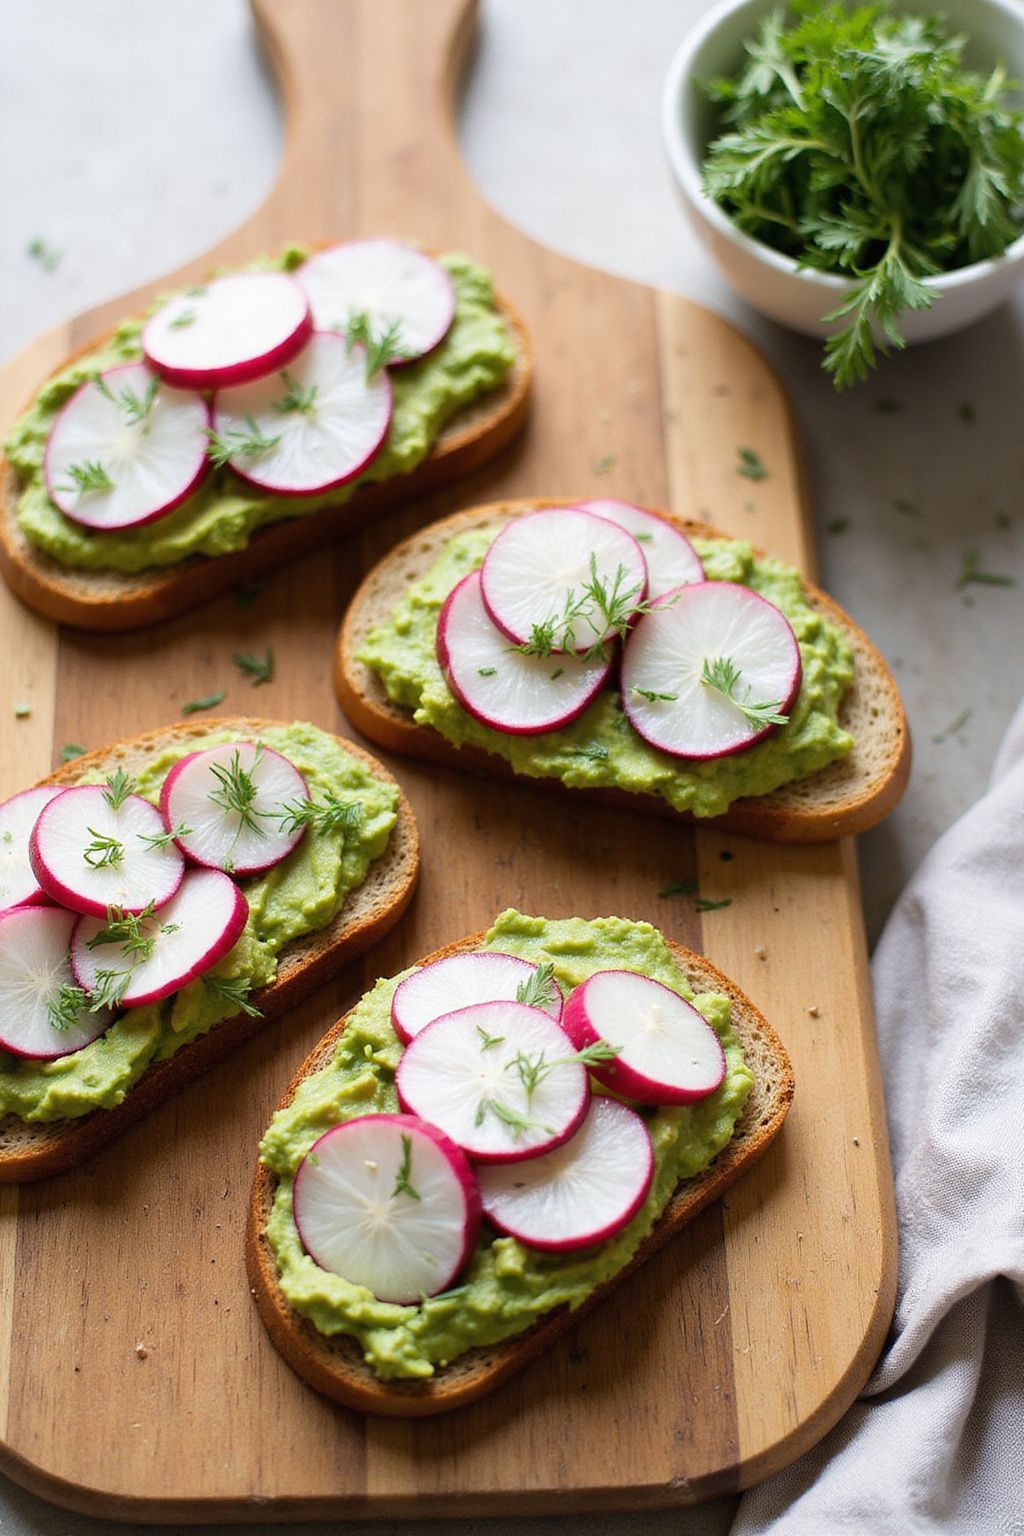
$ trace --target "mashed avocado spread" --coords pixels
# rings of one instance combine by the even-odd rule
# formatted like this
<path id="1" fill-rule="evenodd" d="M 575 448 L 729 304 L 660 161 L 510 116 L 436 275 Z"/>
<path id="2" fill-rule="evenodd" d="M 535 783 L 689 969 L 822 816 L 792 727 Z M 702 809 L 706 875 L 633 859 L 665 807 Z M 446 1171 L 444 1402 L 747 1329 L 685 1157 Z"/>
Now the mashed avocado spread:
<path id="1" fill-rule="evenodd" d="M 461 408 L 500 385 L 517 356 L 496 304 L 489 273 L 457 253 L 438 258 L 452 277 L 456 295 L 456 318 L 441 344 L 420 361 L 392 370 L 393 415 L 385 445 L 363 475 L 352 483 L 315 497 L 278 497 L 242 483 L 228 469 L 212 471 L 197 492 L 164 517 L 120 533 L 92 531 L 67 519 L 48 498 L 42 467 L 46 442 L 58 410 L 83 383 L 112 366 L 141 358 L 141 318 L 125 321 L 107 342 L 81 356 L 49 380 L 11 430 L 5 445 L 6 456 L 22 481 L 17 522 L 28 540 L 66 567 L 131 571 L 174 565 L 193 555 L 217 556 L 243 549 L 259 527 L 346 501 L 359 486 L 411 471 L 423 460 L 448 420 Z M 308 252 L 292 247 L 275 260 L 252 264 L 290 271 L 301 265 Z"/>
<path id="2" fill-rule="evenodd" d="M 722 814 L 736 798 L 766 794 L 791 781 L 807 776 L 851 751 L 853 740 L 838 724 L 839 704 L 853 677 L 853 655 L 844 635 L 811 607 L 799 573 L 772 558 L 757 558 L 750 544 L 737 540 L 694 539 L 708 578 L 745 584 L 776 605 L 786 616 L 798 639 L 803 669 L 801 689 L 786 724 L 743 752 L 704 761 L 675 759 L 645 742 L 627 721 L 617 691 L 603 691 L 572 724 L 541 735 L 515 736 L 490 729 L 468 714 L 450 692 L 435 656 L 437 618 L 446 596 L 463 576 L 480 565 L 499 527 L 473 529 L 451 540 L 428 573 L 410 587 L 386 624 L 370 633 L 358 656 L 379 676 L 390 699 L 412 712 L 416 723 L 433 728 L 454 745 L 470 744 L 505 758 L 518 774 L 559 779 L 569 787 L 608 787 L 661 796 L 674 808 L 703 818 Z"/>
<path id="3" fill-rule="evenodd" d="M 692 1001 L 719 1035 L 726 1055 L 727 1074 L 718 1091 L 697 1104 L 644 1111 L 655 1150 L 655 1174 L 645 1203 L 630 1223 L 605 1243 L 568 1254 L 544 1254 L 485 1229 L 459 1285 L 414 1307 L 380 1302 L 368 1290 L 320 1268 L 304 1251 L 292 1216 L 292 1186 L 297 1168 L 314 1141 L 337 1123 L 368 1113 L 398 1110 L 394 1074 L 402 1050 L 390 1024 L 390 998 L 405 974 L 379 981 L 353 1010 L 331 1064 L 302 1082 L 290 1105 L 276 1114 L 261 1144 L 262 1160 L 278 1179 L 267 1233 L 285 1298 L 324 1335 L 350 1334 L 358 1341 L 367 1362 L 380 1378 L 425 1378 L 472 1347 L 494 1344 L 528 1328 L 540 1315 L 562 1305 L 577 1307 L 592 1290 L 618 1272 L 629 1260 L 673 1195 L 678 1181 L 700 1173 L 729 1142 L 754 1080 L 731 1026 L 729 998 L 715 992 L 695 995 L 660 933 L 651 925 L 617 918 L 548 920 L 509 910 L 499 915 L 483 946 L 537 963 L 552 962 L 556 980 L 566 993 L 600 968 L 627 968 L 655 978 Z"/>
<path id="4" fill-rule="evenodd" d="M 314 825 L 286 859 L 263 874 L 239 880 L 249 904 L 248 920 L 238 943 L 212 970 L 163 1002 L 125 1011 L 98 1040 L 66 1056 L 47 1062 L 18 1059 L 0 1051 L 0 1114 L 13 1114 L 26 1121 L 55 1121 L 117 1106 L 150 1063 L 161 1061 L 240 1010 L 208 983 L 207 977 L 242 982 L 255 991 L 275 979 L 280 952 L 290 941 L 326 926 L 342 908 L 348 893 L 364 881 L 370 863 L 384 852 L 397 816 L 398 787 L 378 778 L 330 736 L 305 722 L 267 729 L 259 738 L 288 758 L 306 778 L 312 798 L 322 801 L 328 791 L 363 808 L 355 827 L 327 829 Z M 164 778 L 177 760 L 189 752 L 241 737 L 221 729 L 165 749 L 138 776 L 138 792 L 156 804 Z M 105 775 L 95 772 L 79 782 L 102 782 Z"/>

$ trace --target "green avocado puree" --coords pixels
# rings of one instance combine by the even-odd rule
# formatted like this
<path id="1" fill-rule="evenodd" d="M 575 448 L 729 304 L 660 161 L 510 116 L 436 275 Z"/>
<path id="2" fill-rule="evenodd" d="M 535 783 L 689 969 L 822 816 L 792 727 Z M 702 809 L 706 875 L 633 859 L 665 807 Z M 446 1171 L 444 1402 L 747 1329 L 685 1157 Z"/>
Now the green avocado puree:
<path id="1" fill-rule="evenodd" d="M 483 946 L 539 963 L 551 961 L 556 979 L 566 993 L 600 968 L 626 968 L 654 977 L 694 1003 L 718 1034 L 726 1054 L 727 1074 L 719 1090 L 699 1103 L 644 1112 L 654 1145 L 656 1167 L 651 1189 L 641 1210 L 618 1234 L 599 1246 L 563 1255 L 539 1253 L 510 1237 L 498 1237 L 485 1228 L 467 1268 L 455 1288 L 411 1307 L 378 1301 L 368 1290 L 318 1267 L 304 1251 L 292 1215 L 292 1186 L 297 1167 L 315 1140 L 337 1123 L 365 1114 L 398 1110 L 393 1076 L 402 1050 L 390 1024 L 390 1001 L 401 976 L 380 980 L 353 1010 L 332 1063 L 302 1083 L 289 1106 L 275 1115 L 261 1145 L 261 1158 L 278 1180 L 266 1234 L 277 1264 L 281 1288 L 291 1305 L 325 1335 L 348 1333 L 358 1341 L 367 1362 L 380 1378 L 425 1378 L 472 1347 L 494 1344 L 528 1328 L 540 1315 L 564 1304 L 573 1307 L 626 1264 L 669 1201 L 679 1181 L 701 1172 L 730 1140 L 753 1081 L 730 1022 L 730 999 L 714 992 L 696 995 L 654 926 L 617 918 L 548 920 L 508 910 L 499 915 Z"/>
<path id="2" fill-rule="evenodd" d="M 412 712 L 416 723 L 433 728 L 454 745 L 470 744 L 505 758 L 520 775 L 557 779 L 572 787 L 609 787 L 661 796 L 674 808 L 702 818 L 719 815 L 738 797 L 762 795 L 812 773 L 851 751 L 854 741 L 838 724 L 839 704 L 853 677 L 853 654 L 843 634 L 811 607 L 799 573 L 772 558 L 757 558 L 750 544 L 737 540 L 694 540 L 709 578 L 745 584 L 779 607 L 793 628 L 801 651 L 803 673 L 800 693 L 786 724 L 743 752 L 705 761 L 675 759 L 645 742 L 629 724 L 616 691 L 604 690 L 577 720 L 558 730 L 530 737 L 505 734 L 483 725 L 462 708 L 447 686 L 435 654 L 437 619 L 446 596 L 465 574 L 481 565 L 498 526 L 473 529 L 451 540 L 427 574 L 411 586 L 386 623 L 369 634 L 358 655 L 378 675 L 390 699 Z"/>
<path id="3" fill-rule="evenodd" d="M 393 416 L 384 447 L 359 479 L 317 497 L 277 497 L 244 484 L 227 469 L 212 472 L 197 492 L 163 518 L 120 533 L 91 531 L 67 519 L 48 498 L 42 468 L 46 442 L 58 410 L 82 384 L 107 368 L 141 358 L 141 318 L 126 320 L 105 344 L 88 352 L 49 379 L 11 430 L 5 445 L 6 457 L 21 479 L 18 524 L 29 540 L 66 567 L 131 571 L 174 565 L 192 555 L 217 556 L 243 549 L 259 527 L 346 501 L 359 486 L 411 471 L 423 460 L 448 420 L 461 408 L 500 385 L 515 361 L 515 350 L 495 302 L 489 273 L 458 253 L 438 258 L 454 280 L 457 314 L 442 344 L 421 361 L 392 370 Z M 275 260 L 252 264 L 293 271 L 309 254 L 296 246 Z"/>
<path id="4" fill-rule="evenodd" d="M 287 757 L 304 775 L 314 800 L 322 800 L 327 792 L 360 804 L 364 813 L 355 829 L 310 828 L 290 856 L 265 873 L 239 881 L 249 904 L 248 920 L 238 943 L 207 975 L 249 983 L 253 992 L 274 980 L 281 951 L 291 941 L 326 926 L 342 908 L 348 894 L 364 881 L 370 863 L 384 852 L 397 815 L 398 787 L 379 779 L 331 737 L 307 722 L 268 729 L 258 738 Z M 160 1003 L 124 1012 L 98 1040 L 51 1063 L 19 1059 L 0 1052 L 0 1114 L 11 1113 L 26 1121 L 51 1121 L 81 1116 L 97 1108 L 115 1108 L 151 1062 L 163 1061 L 239 1009 L 199 979 Z M 176 761 L 189 752 L 242 737 L 221 729 L 165 749 L 138 774 L 138 792 L 157 803 L 163 781 Z M 103 774 L 84 775 L 80 782 L 103 782 Z"/>

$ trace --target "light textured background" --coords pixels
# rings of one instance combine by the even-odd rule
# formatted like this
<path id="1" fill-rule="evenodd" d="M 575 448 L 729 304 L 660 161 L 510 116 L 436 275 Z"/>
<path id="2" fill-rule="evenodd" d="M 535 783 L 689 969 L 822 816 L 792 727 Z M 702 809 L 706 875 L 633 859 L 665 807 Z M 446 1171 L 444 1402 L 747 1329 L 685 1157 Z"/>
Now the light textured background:
<path id="1" fill-rule="evenodd" d="M 486 195 L 510 220 L 553 247 L 584 261 L 683 293 L 733 319 L 769 354 L 790 390 L 806 439 L 826 585 L 862 622 L 889 658 L 904 691 L 915 737 L 916 765 L 910 791 L 895 815 L 861 842 L 866 910 L 873 935 L 907 876 L 936 836 L 976 797 L 1024 682 L 1024 434 L 1020 422 L 1024 345 L 1024 299 L 961 336 L 891 359 L 878 383 L 839 398 L 819 370 L 816 346 L 762 321 L 732 296 L 677 212 L 657 133 L 658 94 L 670 52 L 708 0 L 483 0 L 483 32 L 462 115 L 462 141 L 471 170 Z M 225 234 L 258 204 L 274 179 L 282 141 L 278 108 L 239 0 L 0 0 L 0 357 L 56 321 L 172 267 Z M 499 1536 L 527 1528 L 533 1536 L 714 1536 L 726 1526 L 730 1505 L 724 1501 L 697 1514 L 416 1525 L 423 1536 Z M 0 1533 L 86 1536 L 106 1525 L 55 1511 L 0 1479 Z M 1017 588 L 953 590 L 966 548 L 979 546 L 986 569 L 1016 574 Z M 36 237 L 63 253 L 57 269 L 48 273 L 26 251 Z M 966 708 L 971 714 L 960 732 L 935 741 Z M 899 400 L 899 414 L 879 414 L 878 396 Z M 412 1526 L 346 1527 L 396 1534 Z M 975 409 L 973 425 L 959 416 L 964 401 Z M 843 533 L 827 532 L 837 519 L 849 520 Z"/>

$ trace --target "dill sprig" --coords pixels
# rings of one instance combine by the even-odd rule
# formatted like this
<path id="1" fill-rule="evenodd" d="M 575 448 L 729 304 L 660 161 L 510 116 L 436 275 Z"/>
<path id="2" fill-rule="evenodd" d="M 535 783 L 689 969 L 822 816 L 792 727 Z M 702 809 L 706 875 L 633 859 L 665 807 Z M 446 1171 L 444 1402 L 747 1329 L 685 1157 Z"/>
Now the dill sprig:
<path id="1" fill-rule="evenodd" d="M 556 652 L 577 653 L 584 663 L 603 653 L 608 642 L 616 636 L 624 640 L 632 621 L 653 609 L 655 602 L 639 599 L 642 581 L 629 585 L 629 571 L 621 563 L 611 579 L 598 575 L 596 554 L 591 553 L 588 578 L 577 587 L 571 587 L 565 596 L 563 611 L 533 625 L 529 639 L 508 648 L 521 654 L 548 657 Z M 584 626 L 588 627 L 593 641 L 579 654 L 577 633 Z M 659 607 L 670 606 L 671 600 L 659 603 Z"/>
<path id="2" fill-rule="evenodd" d="M 71 493 L 77 491 L 79 495 L 113 489 L 114 483 L 104 467 L 98 460 L 85 460 L 79 463 L 68 465 L 66 470 L 74 485 L 58 487 L 64 492 Z"/>
<path id="3" fill-rule="evenodd" d="M 88 1003 L 87 994 L 79 987 L 71 983 L 63 983 L 57 994 L 47 1001 L 47 1020 L 50 1027 L 62 1034 L 77 1024 Z"/>
<path id="4" fill-rule="evenodd" d="M 182 823 L 169 830 L 156 834 L 139 833 L 139 840 L 149 848 L 155 851 L 162 851 L 168 848 L 178 839 L 191 835 L 193 829 Z"/>
<path id="5" fill-rule="evenodd" d="M 254 687 L 272 681 L 275 673 L 275 662 L 273 649 L 269 645 L 263 658 L 251 653 L 234 652 L 233 659 L 235 666 L 244 674 L 250 677 Z"/>
<path id="6" fill-rule="evenodd" d="M 245 417 L 245 430 L 235 427 L 222 434 L 211 428 L 206 429 L 209 456 L 216 468 L 223 468 L 235 457 L 255 457 L 274 448 L 280 440 L 279 435 L 269 436 L 263 432 L 255 418 L 250 414 Z"/>
<path id="7" fill-rule="evenodd" d="M 364 311 L 353 311 L 349 316 L 344 329 L 347 348 L 350 353 L 357 344 L 363 346 L 365 352 L 367 381 L 371 381 L 381 369 L 410 355 L 408 349 L 402 346 L 400 321 L 395 320 L 382 327 L 375 336 L 369 315 Z"/>
<path id="8" fill-rule="evenodd" d="M 118 767 L 107 779 L 104 794 L 104 798 L 113 811 L 119 809 L 136 788 L 136 780 L 125 772 L 122 768 Z"/>
<path id="9" fill-rule="evenodd" d="M 712 659 L 705 659 L 701 676 L 701 683 L 719 692 L 740 710 L 752 726 L 785 725 L 790 716 L 780 713 L 782 701 L 756 703 L 749 700 L 749 686 L 743 698 L 736 697 L 736 693 L 742 674 L 729 657 L 720 657 Z"/>
<path id="10" fill-rule="evenodd" d="M 150 378 L 144 395 L 140 396 L 128 386 L 115 393 L 102 375 L 97 375 L 94 381 L 97 388 L 114 404 L 119 407 L 130 425 L 139 424 L 148 417 L 158 393 L 161 380 L 155 375 Z"/>
<path id="11" fill-rule="evenodd" d="M 318 386 L 314 384 L 306 389 L 285 369 L 280 376 L 286 387 L 286 395 L 272 403 L 272 409 L 281 414 L 297 412 L 308 413 L 313 410 L 318 392 Z"/>
<path id="12" fill-rule="evenodd" d="M 281 811 L 274 813 L 286 834 L 304 827 L 312 827 L 324 831 L 340 829 L 348 831 L 358 828 L 364 817 L 364 808 L 359 801 L 340 801 L 332 791 L 328 791 L 323 801 L 303 800 L 285 804 Z"/>
<path id="13" fill-rule="evenodd" d="M 236 748 L 228 765 L 211 763 L 210 771 L 217 781 L 217 787 L 210 792 L 209 798 L 224 810 L 239 815 L 239 833 L 244 826 L 262 836 L 266 834 L 256 818 L 269 814 L 253 808 L 259 792 L 252 773 L 243 768 L 240 751 Z M 257 748 L 253 764 L 254 769 L 260 759 L 261 749 Z"/>
<path id="14" fill-rule="evenodd" d="M 156 936 L 143 932 L 143 925 L 154 915 L 154 905 L 152 901 L 140 914 L 129 913 L 119 906 L 108 906 L 105 924 L 92 939 L 87 941 L 87 948 L 91 950 L 109 944 L 120 944 L 124 958 L 134 965 L 151 958 L 155 946 Z"/>
<path id="15" fill-rule="evenodd" d="M 401 1164 L 396 1174 L 395 1184 L 392 1193 L 392 1199 L 402 1194 L 420 1202 L 421 1196 L 411 1183 L 412 1161 L 412 1140 L 410 1135 L 406 1133 L 401 1133 L 401 1141 L 403 1150 Z"/>
<path id="16" fill-rule="evenodd" d="M 552 962 L 543 962 L 537 966 L 532 975 L 517 986 L 515 995 L 516 1001 L 527 1006 L 544 1009 L 554 1001 L 557 995 Z"/>
<path id="17" fill-rule="evenodd" d="M 123 859 L 125 851 L 124 843 L 112 836 L 98 832 L 90 826 L 87 830 L 92 840 L 83 850 L 83 858 L 90 867 L 97 869 L 118 866 Z"/>
<path id="18" fill-rule="evenodd" d="M 262 1017 L 262 1010 L 248 1000 L 252 989 L 252 981 L 247 978 L 229 978 L 212 975 L 208 973 L 202 977 L 203 985 L 216 995 L 250 1017 Z"/>

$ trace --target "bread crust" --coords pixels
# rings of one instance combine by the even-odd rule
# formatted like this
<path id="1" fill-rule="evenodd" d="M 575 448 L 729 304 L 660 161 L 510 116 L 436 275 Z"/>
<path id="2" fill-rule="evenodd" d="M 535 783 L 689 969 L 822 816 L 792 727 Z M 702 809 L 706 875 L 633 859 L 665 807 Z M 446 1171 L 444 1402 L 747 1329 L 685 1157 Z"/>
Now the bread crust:
<path id="1" fill-rule="evenodd" d="M 126 573 L 109 570 L 85 571 L 66 567 L 32 544 L 18 527 L 19 476 L 5 458 L 0 457 L 0 574 L 24 604 L 59 623 L 100 632 L 122 631 L 159 623 L 221 596 L 240 585 L 274 571 L 332 543 L 340 534 L 466 477 L 507 447 L 526 425 L 533 370 L 533 352 L 524 321 L 508 300 L 497 294 L 496 303 L 514 340 L 517 359 L 504 383 L 455 414 L 423 461 L 409 473 L 394 475 L 379 484 L 364 485 L 347 500 L 312 513 L 272 523 L 256 531 L 243 550 L 215 557 L 194 555 L 174 566 Z M 76 349 L 54 370 L 54 374 L 110 338 L 112 330 Z"/>
<path id="2" fill-rule="evenodd" d="M 562 1305 L 520 1334 L 492 1347 L 472 1349 L 426 1381 L 380 1381 L 365 1361 L 354 1339 L 343 1336 L 327 1339 L 288 1305 L 278 1283 L 276 1265 L 264 1232 L 277 1186 L 272 1172 L 258 1163 L 251 1196 L 246 1233 L 246 1263 L 251 1290 L 260 1316 L 274 1344 L 292 1369 L 323 1395 L 362 1412 L 394 1417 L 425 1417 L 461 1407 L 488 1393 L 542 1352 L 732 1184 L 765 1151 L 780 1130 L 793 1098 L 794 1082 L 788 1055 L 772 1028 L 740 989 L 703 957 L 666 938 L 674 959 L 698 991 L 726 992 L 733 1004 L 733 1025 L 747 1059 L 768 1067 L 759 1075 L 729 1144 L 701 1174 L 682 1182 L 652 1230 L 627 1265 L 592 1292 L 574 1310 Z M 347 1014 L 325 1035 L 299 1069 L 277 1108 L 287 1107 L 303 1080 L 329 1062 L 351 1015 Z M 441 948 L 416 963 L 426 965 L 456 953 L 481 947 L 486 935 L 480 931 Z"/>
<path id="3" fill-rule="evenodd" d="M 222 1021 L 167 1060 L 150 1066 L 129 1090 L 122 1104 L 112 1109 L 99 1108 L 75 1119 L 41 1123 L 22 1122 L 14 1115 L 0 1116 L 0 1127 L 17 1128 L 14 1147 L 0 1134 L 0 1184 L 27 1182 L 61 1173 L 79 1165 L 127 1128 L 229 1055 L 236 1047 L 296 1005 L 341 966 L 371 949 L 398 922 L 411 900 L 419 871 L 419 836 L 411 808 L 399 785 L 398 818 L 385 851 L 370 867 L 368 882 L 351 892 L 340 913 L 327 927 L 296 941 L 282 951 L 276 980 L 251 995 L 262 1016 L 254 1018 L 243 1012 Z M 83 773 L 154 754 L 170 743 L 184 743 L 222 728 L 256 734 L 287 722 L 248 716 L 222 716 L 149 732 L 80 757 L 38 782 L 66 787 L 80 782 Z M 383 781 L 398 782 L 370 753 L 342 737 L 335 740 Z M 387 862 L 386 900 L 359 901 L 375 869 Z"/>
<path id="4" fill-rule="evenodd" d="M 443 518 L 399 544 L 368 573 L 353 597 L 338 635 L 333 672 L 336 696 L 350 723 L 371 741 L 387 750 L 502 780 L 518 779 L 596 804 L 639 809 L 661 817 L 781 843 L 819 843 L 868 830 L 890 813 L 905 791 L 911 768 L 911 737 L 899 690 L 884 659 L 860 627 L 835 601 L 811 583 L 804 583 L 812 605 L 843 632 L 853 647 L 856 661 L 855 681 L 840 710 L 840 723 L 852 728 L 857 744 L 850 757 L 768 795 L 736 800 L 722 816 L 701 819 L 674 809 L 661 797 L 611 788 L 570 788 L 554 778 L 520 776 L 503 757 L 473 746 L 455 747 L 436 731 L 415 723 L 410 712 L 392 702 L 371 670 L 355 658 L 367 630 L 387 620 L 398 588 L 421 576 L 443 542 L 472 528 L 514 518 L 543 506 L 571 506 L 570 499 L 516 499 L 486 504 Z M 686 535 L 720 539 L 731 537 L 705 524 L 650 507 Z"/>

